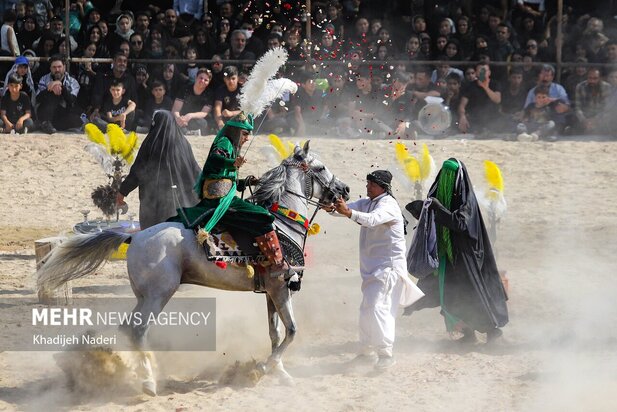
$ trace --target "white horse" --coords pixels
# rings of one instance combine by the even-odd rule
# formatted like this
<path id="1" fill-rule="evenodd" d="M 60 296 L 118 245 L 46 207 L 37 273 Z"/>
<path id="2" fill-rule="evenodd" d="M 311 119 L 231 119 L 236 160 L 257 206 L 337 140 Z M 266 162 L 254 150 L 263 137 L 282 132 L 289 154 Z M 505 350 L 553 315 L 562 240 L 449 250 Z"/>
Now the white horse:
<path id="1" fill-rule="evenodd" d="M 92 273 L 122 244 L 130 241 L 127 256 L 127 265 L 131 286 L 138 301 L 132 312 L 141 312 L 143 320 L 158 315 L 182 283 L 187 283 L 233 291 L 255 291 L 254 279 L 248 278 L 246 268 L 233 265 L 223 269 L 207 259 L 203 248 L 198 245 L 194 231 L 178 223 L 164 222 L 132 235 L 105 231 L 94 234 L 76 235 L 53 250 L 37 273 L 39 289 L 54 289 L 69 281 Z M 317 159 L 309 151 L 308 141 L 303 148 L 297 146 L 293 155 L 286 159 L 277 167 L 267 172 L 259 181 L 253 200 L 260 204 L 270 204 L 276 202 L 304 216 L 308 216 L 310 204 L 315 205 L 317 213 L 319 203 L 330 202 L 337 196 L 349 199 L 349 187 L 340 181 Z M 284 368 L 281 358 L 288 345 L 293 341 L 296 329 L 291 300 L 290 281 L 280 276 L 265 275 L 263 279 L 268 311 L 269 333 L 272 345 L 272 352 L 266 362 L 259 364 L 262 372 L 276 371 L 285 379 L 292 380 Z M 144 351 L 148 326 L 146 322 L 142 325 L 129 324 L 132 340 L 139 355 L 139 374 L 142 379 L 143 392 L 156 396 L 156 384 L 149 355 Z M 294 220 L 276 214 L 275 226 L 303 249 L 308 229 Z M 278 328 L 279 318 L 285 327 L 285 336 L 283 340 Z M 316 203 L 312 198 L 320 199 Z"/>

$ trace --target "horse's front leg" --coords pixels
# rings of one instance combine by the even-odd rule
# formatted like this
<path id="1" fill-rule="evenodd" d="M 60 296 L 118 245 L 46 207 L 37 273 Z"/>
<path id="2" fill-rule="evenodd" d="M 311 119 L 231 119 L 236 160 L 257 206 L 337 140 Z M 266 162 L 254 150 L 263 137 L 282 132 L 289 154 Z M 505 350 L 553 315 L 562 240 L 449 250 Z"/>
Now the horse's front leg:
<path id="1" fill-rule="evenodd" d="M 285 281 L 275 287 L 273 290 L 268 290 L 269 299 L 268 306 L 270 313 L 270 301 L 278 316 L 285 326 L 285 336 L 282 342 L 276 346 L 272 340 L 273 346 L 272 353 L 266 362 L 261 368 L 264 373 L 268 373 L 273 370 L 278 374 L 283 382 L 287 384 L 293 384 L 293 379 L 284 368 L 282 360 L 282 356 L 285 351 L 294 338 L 296 333 L 296 325 L 293 313 L 291 298 L 291 294 Z M 276 342 L 280 341 L 277 328 L 276 335 Z M 271 339 L 273 333 L 271 329 Z"/>
<path id="2" fill-rule="evenodd" d="M 279 317 L 274 304 L 271 297 L 266 293 L 268 316 L 269 334 L 271 341 L 272 353 L 279 346 L 282 338 L 281 333 L 278 327 L 279 323 Z"/>

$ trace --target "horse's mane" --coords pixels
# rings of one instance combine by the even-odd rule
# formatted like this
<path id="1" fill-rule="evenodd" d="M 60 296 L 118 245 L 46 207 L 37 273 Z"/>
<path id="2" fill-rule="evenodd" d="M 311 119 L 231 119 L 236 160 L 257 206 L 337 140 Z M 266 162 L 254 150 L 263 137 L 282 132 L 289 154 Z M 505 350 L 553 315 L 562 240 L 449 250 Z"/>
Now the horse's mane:
<path id="1" fill-rule="evenodd" d="M 259 181 L 259 185 L 257 189 L 253 194 L 252 198 L 257 204 L 269 207 L 272 204 L 279 201 L 282 194 L 285 188 L 285 184 L 287 177 L 286 168 L 287 170 L 287 162 L 285 161 L 278 166 L 270 170 L 260 177 Z"/>

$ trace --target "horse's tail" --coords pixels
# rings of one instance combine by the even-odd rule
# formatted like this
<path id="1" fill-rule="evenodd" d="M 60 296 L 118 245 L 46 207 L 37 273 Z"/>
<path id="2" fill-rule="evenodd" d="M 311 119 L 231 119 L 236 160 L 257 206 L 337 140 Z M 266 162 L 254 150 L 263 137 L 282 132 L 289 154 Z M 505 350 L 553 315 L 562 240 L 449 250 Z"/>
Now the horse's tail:
<path id="1" fill-rule="evenodd" d="M 37 289 L 53 290 L 71 280 L 83 277 L 92 273 L 101 266 L 114 250 L 131 238 L 130 234 L 119 233 L 111 231 L 104 231 L 99 233 L 73 236 L 53 249 L 44 259 L 44 263 L 37 272 Z"/>

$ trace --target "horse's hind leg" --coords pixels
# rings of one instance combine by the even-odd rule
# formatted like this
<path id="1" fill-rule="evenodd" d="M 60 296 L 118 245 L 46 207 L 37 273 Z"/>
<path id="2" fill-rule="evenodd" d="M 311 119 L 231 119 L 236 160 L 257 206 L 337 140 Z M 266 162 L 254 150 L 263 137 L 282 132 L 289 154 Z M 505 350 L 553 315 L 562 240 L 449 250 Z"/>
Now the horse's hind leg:
<path id="1" fill-rule="evenodd" d="M 154 355 L 150 352 L 145 350 L 147 334 L 149 327 L 148 319 L 152 316 L 157 317 L 173 294 L 173 290 L 168 296 L 152 298 L 139 298 L 139 301 L 133 312 L 140 313 L 139 321 L 134 321 L 132 325 L 132 341 L 138 352 L 138 375 L 142 382 L 142 388 L 143 392 L 151 396 L 156 396 L 157 389 L 156 386 L 156 381 L 153 370 L 153 361 Z"/>

